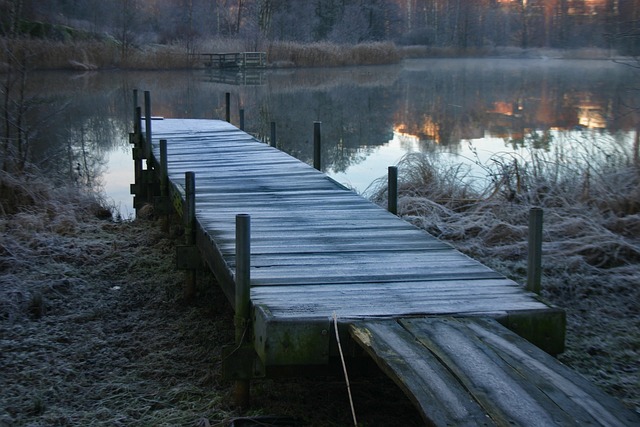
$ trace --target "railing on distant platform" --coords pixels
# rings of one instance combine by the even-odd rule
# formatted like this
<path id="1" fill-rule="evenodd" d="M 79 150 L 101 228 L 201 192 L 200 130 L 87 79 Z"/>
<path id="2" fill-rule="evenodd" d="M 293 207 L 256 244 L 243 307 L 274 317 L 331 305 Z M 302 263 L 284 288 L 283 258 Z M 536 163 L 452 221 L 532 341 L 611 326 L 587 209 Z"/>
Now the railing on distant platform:
<path id="1" fill-rule="evenodd" d="M 199 53 L 191 54 L 191 62 L 196 63 L 201 63 L 206 68 L 262 68 L 266 67 L 266 52 L 239 52 L 235 53 Z"/>

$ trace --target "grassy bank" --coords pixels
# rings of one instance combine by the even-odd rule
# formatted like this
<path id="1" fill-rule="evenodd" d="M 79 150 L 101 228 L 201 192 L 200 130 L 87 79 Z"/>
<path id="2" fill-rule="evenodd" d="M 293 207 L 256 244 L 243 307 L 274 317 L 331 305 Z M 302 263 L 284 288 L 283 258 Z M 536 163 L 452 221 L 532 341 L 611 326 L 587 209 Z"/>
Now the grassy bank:
<path id="1" fill-rule="evenodd" d="M 267 51 L 268 67 L 332 67 L 356 65 L 376 65 L 397 63 L 406 58 L 441 58 L 474 57 L 586 59 L 610 59 L 616 56 L 614 52 L 601 49 L 556 50 L 548 49 L 489 48 L 461 50 L 423 46 L 398 46 L 391 42 L 370 42 L 351 45 L 326 42 L 308 43 L 286 42 L 264 42 L 251 45 L 241 39 L 224 39 L 198 40 L 189 46 L 182 44 L 130 46 L 125 49 L 113 39 L 97 40 L 93 39 L 60 41 L 41 39 L 23 39 L 13 40 L 1 39 L 4 49 L 0 50 L 0 64 L 9 64 L 7 51 L 17 52 L 20 58 L 23 53 L 28 69 L 46 69 L 87 71 L 110 69 L 161 70 L 198 68 L 203 65 L 191 58 L 188 53 L 214 53 L 256 51 Z"/>
<path id="2" fill-rule="evenodd" d="M 119 68 L 128 69 L 154 70 L 159 69 L 182 69 L 191 67 L 186 51 L 183 47 L 176 45 L 151 45 L 131 48 L 124 50 L 116 41 L 108 40 L 53 41 L 44 39 L 20 39 L 11 41 L 3 40 L 6 49 L 0 50 L 0 63 L 9 63 L 7 56 L 7 48 L 16 53 L 17 57 L 24 60 L 28 69 L 45 70 L 65 70 L 88 71 Z"/>
<path id="3" fill-rule="evenodd" d="M 640 227 L 640 165 L 636 150 L 617 148 L 605 153 L 595 144 L 580 158 L 560 158 L 557 153 L 538 152 L 529 161 L 513 156 L 496 156 L 483 166 L 490 179 L 483 185 L 458 163 L 446 164 L 436 155 L 411 154 L 399 164 L 399 212 L 402 217 L 518 282 L 526 284 L 528 224 L 528 214 L 531 207 L 542 207 L 544 212 L 543 273 L 543 297 L 552 304 L 564 308 L 568 314 L 567 350 L 560 358 L 609 393 L 621 399 L 631 407 L 640 410 Z M 373 194 L 373 199 L 386 206 L 386 186 L 382 184 Z"/>

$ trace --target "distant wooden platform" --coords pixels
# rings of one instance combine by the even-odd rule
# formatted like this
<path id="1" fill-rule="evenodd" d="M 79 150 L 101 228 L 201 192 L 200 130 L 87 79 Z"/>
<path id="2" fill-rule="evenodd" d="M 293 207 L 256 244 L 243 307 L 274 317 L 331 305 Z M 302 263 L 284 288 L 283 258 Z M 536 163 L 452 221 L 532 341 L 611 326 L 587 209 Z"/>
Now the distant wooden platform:
<path id="1" fill-rule="evenodd" d="M 340 337 L 362 347 L 412 398 L 428 423 L 439 425 L 475 425 L 482 420 L 487 425 L 542 425 L 550 419 L 562 425 L 630 425 L 635 416 L 611 399 L 599 400 L 602 394 L 525 341 L 523 337 L 553 355 L 564 350 L 565 312 L 546 304 L 519 285 L 365 199 L 310 166 L 259 141 L 226 122 L 215 120 L 167 119 L 153 121 L 151 153 L 147 172 L 136 169 L 142 183 L 132 187 L 148 201 L 159 195 L 151 175 L 160 175 L 154 181 L 162 181 L 162 157 L 159 140 L 166 140 L 166 173 L 173 207 L 182 213 L 186 199 L 186 172 L 195 172 L 195 246 L 214 274 L 231 303 L 236 303 L 236 214 L 251 215 L 250 292 L 250 349 L 235 347 L 226 359 L 241 371 L 262 375 L 297 367 L 327 365 L 337 352 L 333 317 L 338 317 Z M 517 361 L 527 359 L 533 370 L 525 370 Z M 140 147 L 133 152 L 137 162 L 146 150 Z M 563 408 L 558 410 L 542 394 L 548 395 Z M 592 416 L 604 404 L 606 416 Z"/>
<path id="2" fill-rule="evenodd" d="M 241 69 L 262 68 L 266 67 L 266 52 L 234 52 L 230 53 L 201 53 L 191 54 L 190 57 L 191 61 L 202 64 L 204 68 L 227 69 Z"/>

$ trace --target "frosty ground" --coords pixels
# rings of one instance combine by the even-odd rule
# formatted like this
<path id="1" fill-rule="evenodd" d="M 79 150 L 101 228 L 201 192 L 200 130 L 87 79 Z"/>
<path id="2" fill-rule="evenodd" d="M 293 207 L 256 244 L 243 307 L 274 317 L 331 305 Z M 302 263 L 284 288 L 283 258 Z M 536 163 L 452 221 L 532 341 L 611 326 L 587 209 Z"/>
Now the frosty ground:
<path id="1" fill-rule="evenodd" d="M 115 426 L 222 426 L 239 416 L 285 415 L 301 425 L 336 426 L 351 425 L 351 415 L 344 382 L 340 375 L 282 380 L 256 380 L 253 385 L 253 406 L 243 415 L 232 406 L 231 385 L 221 377 L 222 347 L 233 342 L 232 310 L 205 269 L 198 273 L 198 297 L 189 303 L 182 298 L 183 274 L 175 270 L 174 246 L 182 242 L 180 227 L 168 225 L 152 215 L 132 221 L 114 221 L 95 198 L 73 188 L 51 186 L 36 180 L 26 184 L 4 175 L 0 223 L 0 390 L 0 426 L 104 425 Z M 636 214 L 605 222 L 578 210 L 546 214 L 551 232 L 560 240 L 546 249 L 549 254 L 564 253 L 546 264 L 543 297 L 568 311 L 567 351 L 559 358 L 635 410 L 640 409 L 640 259 L 637 240 L 640 233 L 640 217 Z M 406 188 L 399 203 L 406 219 L 447 240 L 508 276 L 522 282 L 526 232 L 522 213 L 513 213 L 509 223 L 499 219 L 497 206 L 488 201 L 479 210 L 460 215 L 444 201 L 438 203 Z M 356 411 L 362 426 L 421 425 L 422 420 L 396 386 L 379 373 L 371 372 L 353 377 Z M 499 202 L 500 212 L 505 213 L 504 201 Z"/>

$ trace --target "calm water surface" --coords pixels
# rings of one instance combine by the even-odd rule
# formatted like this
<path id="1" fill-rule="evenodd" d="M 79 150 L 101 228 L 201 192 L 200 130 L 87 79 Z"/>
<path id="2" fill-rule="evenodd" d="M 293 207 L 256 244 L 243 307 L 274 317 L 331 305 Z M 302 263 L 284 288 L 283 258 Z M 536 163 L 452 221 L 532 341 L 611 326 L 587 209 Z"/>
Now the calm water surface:
<path id="1" fill-rule="evenodd" d="M 151 91 L 152 115 L 170 118 L 224 118 L 225 92 L 231 93 L 233 124 L 239 124 L 239 108 L 245 109 L 245 129 L 262 139 L 270 136 L 270 122 L 276 122 L 278 148 L 306 162 L 312 163 L 313 121 L 322 121 L 323 168 L 329 175 L 363 193 L 375 179 L 385 175 L 388 166 L 396 164 L 408 151 L 437 153 L 448 162 L 468 164 L 474 174 L 481 177 L 485 165 L 495 153 L 515 153 L 526 158 L 536 151 L 570 150 L 598 146 L 605 150 L 611 145 L 632 145 L 635 136 L 637 119 L 633 107 L 639 106 L 640 71 L 608 61 L 516 60 L 461 59 L 457 60 L 412 60 L 392 66 L 296 70 L 269 70 L 248 75 L 209 73 L 202 71 L 166 72 L 37 73 L 31 76 L 30 85 L 35 106 L 31 121 L 38 124 L 34 148 L 38 162 L 59 176 L 72 176 L 80 185 L 101 186 L 109 199 L 126 218 L 133 213 L 129 184 L 133 182 L 133 168 L 128 140 L 133 116 L 132 90 Z"/>

